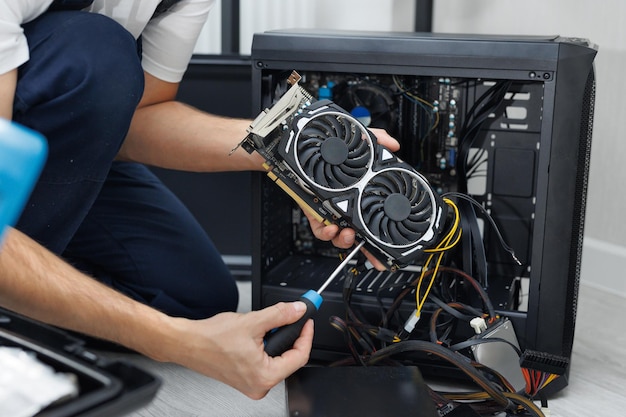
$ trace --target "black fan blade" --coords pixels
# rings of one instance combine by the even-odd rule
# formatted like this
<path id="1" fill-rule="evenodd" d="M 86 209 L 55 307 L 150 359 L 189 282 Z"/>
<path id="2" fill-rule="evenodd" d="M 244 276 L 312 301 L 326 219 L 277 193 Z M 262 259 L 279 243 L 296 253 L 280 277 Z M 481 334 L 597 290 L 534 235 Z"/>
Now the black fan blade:
<path id="1" fill-rule="evenodd" d="M 304 171 L 310 178 L 315 179 L 317 174 L 316 173 L 316 167 L 322 159 L 321 153 L 317 152 L 313 152 L 307 159 L 305 164 L 301 164 Z"/>
<path id="2" fill-rule="evenodd" d="M 349 149 L 353 149 L 359 146 L 363 135 L 360 127 L 351 121 L 344 119 L 346 121 L 346 125 L 345 140 L 349 148 Z"/>
<path id="3" fill-rule="evenodd" d="M 316 118 L 307 123 L 304 128 L 303 132 L 309 131 L 313 133 L 318 137 L 322 139 L 325 139 L 329 137 L 336 136 L 335 132 L 332 125 L 326 120 L 318 118 Z"/>
<path id="4" fill-rule="evenodd" d="M 425 196 L 420 204 L 420 205 L 415 207 L 411 209 L 412 217 L 413 215 L 421 219 L 425 218 L 430 216 L 432 212 L 432 207 L 430 203 L 430 199 L 426 197 Z"/>
<path id="5" fill-rule="evenodd" d="M 417 242 L 423 235 L 424 232 L 429 228 L 427 224 L 425 230 L 416 230 L 407 228 L 404 222 L 397 222 L 396 225 L 400 233 L 411 243 Z"/>
<path id="6" fill-rule="evenodd" d="M 348 168 L 342 165 L 337 166 L 333 166 L 331 170 L 335 178 L 345 187 L 353 185 L 357 182 L 362 175 L 361 171 Z"/>
<path id="7" fill-rule="evenodd" d="M 352 146 L 349 147 L 351 153 L 355 155 L 358 154 L 370 153 L 370 143 L 367 139 L 363 139 L 362 135 L 352 141 L 351 144 Z"/>
<path id="8" fill-rule="evenodd" d="M 407 173 L 401 172 L 397 174 L 398 179 L 397 184 L 398 188 L 398 192 L 403 195 L 410 199 L 411 195 L 411 190 L 413 189 L 412 182 L 412 178 Z"/>
<path id="9" fill-rule="evenodd" d="M 326 164 L 320 154 L 320 159 L 317 159 L 313 167 L 313 175 L 311 176 L 317 184 L 326 187 L 330 186 L 326 177 L 325 173 L 325 169 Z"/>
<path id="10" fill-rule="evenodd" d="M 310 124 L 303 129 L 301 133 L 301 137 L 308 139 L 309 138 L 315 138 L 323 140 L 329 136 L 328 132 L 321 126 L 313 126 Z"/>
<path id="11" fill-rule="evenodd" d="M 419 213 L 423 211 L 427 208 L 430 208 L 431 202 L 429 197 L 428 199 L 428 194 L 424 192 L 418 192 L 416 194 L 411 202 L 411 209 L 412 213 Z"/>
<path id="12" fill-rule="evenodd" d="M 316 155 L 318 155 L 318 157 L 321 157 L 320 148 L 319 146 L 311 146 L 306 148 L 302 147 L 302 148 L 299 152 L 299 161 L 301 166 L 303 166 L 307 165 L 310 159 Z"/>
<path id="13" fill-rule="evenodd" d="M 324 120 L 328 125 L 329 130 L 332 132 L 330 136 L 334 136 L 345 140 L 345 132 L 344 125 L 337 118 L 332 115 L 325 115 Z"/>
<path id="14" fill-rule="evenodd" d="M 346 116 L 341 116 L 337 117 L 342 126 L 342 135 L 341 137 L 345 139 L 347 143 L 352 136 L 353 136 L 354 130 L 356 127 L 353 121 L 350 117 Z"/>
<path id="15" fill-rule="evenodd" d="M 389 220 L 387 224 L 388 226 L 388 231 L 391 241 L 390 243 L 397 245 L 405 245 L 411 242 L 399 231 L 397 226 L 397 222 Z"/>
<path id="16" fill-rule="evenodd" d="M 392 240 L 389 234 L 389 223 L 390 221 L 388 217 L 384 216 L 383 217 L 380 223 L 380 227 L 379 238 L 385 242 L 388 243 L 392 243 Z"/>
<path id="17" fill-rule="evenodd" d="M 382 236 L 381 221 L 385 218 L 384 213 L 385 212 L 380 211 L 376 211 L 371 217 L 367 225 L 369 230 L 371 231 L 371 233 L 380 238 Z"/>
<path id="18" fill-rule="evenodd" d="M 372 184 L 373 183 L 381 187 L 385 188 L 385 194 L 388 195 L 398 191 L 397 182 L 393 180 L 389 174 L 388 173 L 376 175 L 372 180 Z"/>
<path id="19" fill-rule="evenodd" d="M 371 211 L 377 210 L 381 210 L 384 206 L 384 198 L 378 195 L 372 194 L 367 194 L 362 197 L 361 202 L 361 211 L 365 214 Z"/>
<path id="20" fill-rule="evenodd" d="M 365 167 L 352 167 L 345 163 L 339 166 L 339 167 L 345 174 L 350 176 L 358 180 L 359 179 L 367 172 L 367 168 Z"/>
<path id="21" fill-rule="evenodd" d="M 417 220 L 410 217 L 401 222 L 405 227 L 410 230 L 421 235 L 427 231 L 430 226 L 430 222 L 426 219 L 421 219 Z"/>
<path id="22" fill-rule="evenodd" d="M 344 165 L 355 168 L 367 168 L 371 159 L 371 155 L 368 148 L 364 151 L 360 150 L 348 153 L 348 157 L 344 163 Z"/>
<path id="23" fill-rule="evenodd" d="M 341 181 L 335 174 L 334 166 L 325 162 L 324 163 L 324 172 L 325 178 L 330 188 L 336 189 L 343 188 L 347 185 Z"/>
<path id="24" fill-rule="evenodd" d="M 304 150 L 312 148 L 317 149 L 319 149 L 324 139 L 316 136 L 313 136 L 301 135 L 301 138 L 298 143 L 297 149 L 300 150 Z"/>

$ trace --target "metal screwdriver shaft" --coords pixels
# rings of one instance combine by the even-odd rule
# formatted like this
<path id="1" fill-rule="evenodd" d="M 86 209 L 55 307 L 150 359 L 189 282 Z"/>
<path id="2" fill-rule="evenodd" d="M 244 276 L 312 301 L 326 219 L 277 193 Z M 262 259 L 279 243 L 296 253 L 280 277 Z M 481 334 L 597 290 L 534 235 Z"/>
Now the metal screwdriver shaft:
<path id="1" fill-rule="evenodd" d="M 300 297 L 298 301 L 304 302 L 306 306 L 306 311 L 302 317 L 294 323 L 276 329 L 266 335 L 265 340 L 265 351 L 270 356 L 278 356 L 292 347 L 295 341 L 299 336 L 305 323 L 317 312 L 323 300 L 320 294 L 336 277 L 358 252 L 365 243 L 361 242 L 352 250 L 333 272 L 317 291 L 309 290 Z"/>
<path id="2" fill-rule="evenodd" d="M 356 246 L 345 258 L 322 285 L 317 291 L 318 294 L 321 294 L 343 269 L 347 265 L 363 246 L 365 242 L 363 241 Z"/>

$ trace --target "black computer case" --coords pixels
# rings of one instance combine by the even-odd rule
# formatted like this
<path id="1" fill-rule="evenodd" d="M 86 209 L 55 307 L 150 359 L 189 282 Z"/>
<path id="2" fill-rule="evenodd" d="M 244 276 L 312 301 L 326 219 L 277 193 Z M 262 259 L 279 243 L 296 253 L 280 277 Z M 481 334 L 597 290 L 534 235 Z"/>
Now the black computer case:
<path id="1" fill-rule="evenodd" d="M 484 251 L 467 239 L 456 263 L 480 281 L 501 316 L 511 320 L 521 348 L 570 358 L 574 335 L 592 131 L 595 84 L 593 62 L 597 49 L 586 40 L 553 36 L 542 37 L 286 30 L 255 34 L 252 49 L 253 114 L 269 107 L 287 88 L 285 80 L 294 69 L 302 76 L 300 84 L 316 98 L 329 98 L 349 112 L 358 107 L 370 127 L 384 128 L 402 144 L 398 155 L 428 178 L 436 192 L 460 192 L 469 194 L 490 213 L 499 230 L 482 218 L 465 235 L 480 234 Z M 282 300 L 293 300 L 307 290 L 317 288 L 336 264 L 336 249 L 313 238 L 297 206 L 264 175 L 253 178 L 253 309 L 258 309 Z M 344 316 L 340 282 L 324 291 L 324 302 L 317 316 L 313 358 L 332 361 L 347 354 L 343 336 L 328 324 L 330 315 Z M 379 303 L 389 306 L 391 296 L 380 291 L 385 282 L 411 282 L 411 268 L 393 273 L 368 272 L 357 286 L 353 299 L 354 307 L 374 321 L 379 317 Z M 497 230 L 521 262 L 520 266 L 503 248 Z M 461 287 L 453 294 L 471 303 L 478 302 Z M 400 311 L 404 319 L 414 309 L 408 297 Z M 457 342 L 473 335 L 465 329 L 455 329 Z M 562 377 L 552 389 L 561 389 L 568 381 Z M 417 328 L 415 337 L 424 337 Z M 460 135 L 466 138 L 461 146 Z"/>

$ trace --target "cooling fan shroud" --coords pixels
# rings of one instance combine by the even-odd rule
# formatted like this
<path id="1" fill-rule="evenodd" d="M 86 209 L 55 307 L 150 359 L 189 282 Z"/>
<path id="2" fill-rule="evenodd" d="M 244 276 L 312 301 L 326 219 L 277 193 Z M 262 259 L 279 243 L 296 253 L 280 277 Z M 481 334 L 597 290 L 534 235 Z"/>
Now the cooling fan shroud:
<path id="1" fill-rule="evenodd" d="M 397 248 L 405 248 L 412 247 L 419 243 L 430 244 L 436 234 L 440 204 L 425 178 L 417 172 L 403 168 L 394 167 L 381 170 L 371 177 L 359 195 L 359 215 L 364 228 L 370 236 L 380 244 Z"/>
<path id="2" fill-rule="evenodd" d="M 355 119 L 346 113 L 333 110 L 319 111 L 311 117 L 298 120 L 296 124 L 298 129 L 295 139 L 295 163 L 301 174 L 313 185 L 327 191 L 335 192 L 344 191 L 354 187 L 370 172 L 374 159 L 374 148 L 372 139 L 368 131 Z"/>

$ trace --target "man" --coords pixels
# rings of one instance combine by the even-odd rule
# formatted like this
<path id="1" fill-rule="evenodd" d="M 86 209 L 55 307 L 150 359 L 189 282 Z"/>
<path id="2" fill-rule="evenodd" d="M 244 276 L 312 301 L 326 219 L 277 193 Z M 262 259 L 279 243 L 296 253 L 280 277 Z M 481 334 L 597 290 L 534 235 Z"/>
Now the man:
<path id="1" fill-rule="evenodd" d="M 236 286 L 214 245 L 184 207 L 143 164 L 193 171 L 261 170 L 261 157 L 239 150 L 229 157 L 230 150 L 245 136 L 249 121 L 212 116 L 175 101 L 177 89 L 213 0 L 182 0 L 165 10 L 158 9 L 159 0 L 94 1 L 81 11 L 60 10 L 51 0 L 0 0 L 0 115 L 43 133 L 49 141 L 49 159 L 16 228 L 8 231 L 0 255 L 0 305 L 38 320 L 116 342 L 161 361 L 175 362 L 222 381 L 253 398 L 262 398 L 270 388 L 307 362 L 313 335 L 312 323 L 307 324 L 292 349 L 273 359 L 263 352 L 263 337 L 268 330 L 296 321 L 303 313 L 303 303 L 283 303 L 245 315 L 233 313 L 238 301 Z M 354 231 L 312 222 L 315 235 L 345 248 L 353 244 Z M 383 143 L 393 148 L 398 144 L 382 134 Z"/>

